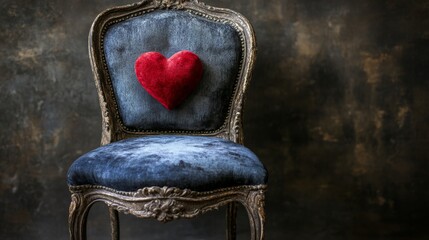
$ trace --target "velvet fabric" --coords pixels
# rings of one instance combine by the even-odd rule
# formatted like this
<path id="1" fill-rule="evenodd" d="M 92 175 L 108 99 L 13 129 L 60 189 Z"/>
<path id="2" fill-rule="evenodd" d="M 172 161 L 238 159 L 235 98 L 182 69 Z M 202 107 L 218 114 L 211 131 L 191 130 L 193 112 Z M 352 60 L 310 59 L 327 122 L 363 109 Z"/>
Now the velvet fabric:
<path id="1" fill-rule="evenodd" d="M 179 10 L 162 10 L 141 15 L 113 24 L 108 27 L 104 36 L 104 50 L 105 58 L 120 116 L 124 125 L 130 129 L 145 130 L 173 130 L 206 131 L 219 129 L 225 121 L 238 75 L 242 51 L 240 36 L 238 32 L 229 24 L 206 19 L 188 12 Z M 134 70 L 134 63 L 141 53 L 153 51 L 159 52 L 168 58 L 177 52 L 185 49 L 191 51 L 199 56 L 204 68 L 204 72 L 201 81 L 193 93 L 179 106 L 170 112 L 161 105 L 142 88 L 136 78 Z"/>
<path id="2" fill-rule="evenodd" d="M 68 172 L 68 184 L 72 186 L 83 185 L 100 185 L 122 191 L 135 191 L 143 187 L 156 186 L 161 187 L 165 186 L 198 191 L 205 191 L 234 186 L 267 184 L 267 172 L 263 165 L 251 151 L 245 147 L 230 141 L 212 137 L 163 135 L 122 140 L 100 147 L 82 156 L 73 163 Z"/>
<path id="3" fill-rule="evenodd" d="M 135 70 L 137 78 L 140 83 L 150 95 L 162 104 L 166 109 L 170 110 L 181 104 L 194 90 L 200 81 L 203 71 L 203 66 L 198 56 L 191 52 L 186 50 L 176 53 L 168 59 L 158 52 L 148 52 L 140 55 L 135 64 Z"/>

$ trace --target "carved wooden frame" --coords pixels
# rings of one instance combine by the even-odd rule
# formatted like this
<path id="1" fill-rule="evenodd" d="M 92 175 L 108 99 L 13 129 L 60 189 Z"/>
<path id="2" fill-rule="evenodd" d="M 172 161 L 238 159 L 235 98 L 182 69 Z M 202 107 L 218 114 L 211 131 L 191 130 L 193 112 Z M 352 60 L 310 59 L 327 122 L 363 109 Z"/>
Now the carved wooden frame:
<path id="1" fill-rule="evenodd" d="M 242 123 L 242 109 L 244 93 L 250 80 L 256 53 L 256 42 L 253 30 L 247 19 L 238 13 L 228 9 L 211 7 L 196 0 L 144 0 L 138 3 L 112 8 L 105 11 L 98 15 L 91 28 L 89 39 L 89 47 L 90 57 L 102 114 L 102 145 L 127 138 L 153 134 L 178 134 L 199 135 L 219 137 L 243 144 Z M 143 14 L 157 10 L 158 9 L 179 9 L 215 21 L 230 24 L 240 35 L 242 46 L 242 54 L 241 65 L 234 93 L 225 122 L 221 128 L 213 131 L 137 131 L 124 128 L 117 115 L 118 111 L 109 80 L 109 75 L 102 48 L 105 30 L 110 25 Z M 119 239 L 119 226 L 118 211 L 142 218 L 154 218 L 160 221 L 164 222 L 179 218 L 190 218 L 222 206 L 227 205 L 227 239 L 235 239 L 236 203 L 242 203 L 248 213 L 252 240 L 262 240 L 264 235 L 264 195 L 267 185 L 230 187 L 207 192 L 199 192 L 171 187 L 147 187 L 134 192 L 123 192 L 101 186 L 70 186 L 71 198 L 69 213 L 69 231 L 71 240 L 81 240 L 86 239 L 86 223 L 89 210 L 94 202 L 103 202 L 109 206 L 112 234 L 112 239 Z"/>

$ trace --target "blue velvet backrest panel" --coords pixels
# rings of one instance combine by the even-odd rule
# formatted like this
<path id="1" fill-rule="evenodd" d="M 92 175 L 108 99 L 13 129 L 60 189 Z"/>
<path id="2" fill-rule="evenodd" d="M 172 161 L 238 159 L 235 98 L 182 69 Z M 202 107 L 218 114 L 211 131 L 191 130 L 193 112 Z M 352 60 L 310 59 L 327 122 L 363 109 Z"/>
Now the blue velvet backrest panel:
<path id="1" fill-rule="evenodd" d="M 162 131 L 182 130 L 189 131 L 213 131 L 222 127 L 226 119 L 233 96 L 240 69 L 240 65 L 242 54 L 242 46 L 239 32 L 228 23 L 210 20 L 186 11 L 176 10 L 161 10 L 137 16 L 111 25 L 107 28 L 104 37 L 104 52 L 111 83 L 116 101 L 119 116 L 124 127 L 128 129 L 137 130 Z M 181 50 L 189 50 L 197 54 L 203 63 L 204 71 L 202 80 L 195 91 L 178 107 L 170 111 L 166 109 L 154 99 L 142 88 L 135 75 L 134 66 L 135 61 L 142 52 L 157 51 L 168 57 Z"/>

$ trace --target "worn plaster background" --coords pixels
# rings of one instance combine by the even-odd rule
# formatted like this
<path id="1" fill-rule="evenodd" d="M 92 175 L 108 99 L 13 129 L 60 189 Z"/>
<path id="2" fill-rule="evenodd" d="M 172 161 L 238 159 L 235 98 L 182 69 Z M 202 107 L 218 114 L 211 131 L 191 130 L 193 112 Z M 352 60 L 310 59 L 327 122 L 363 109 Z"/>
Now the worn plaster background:
<path id="1" fill-rule="evenodd" d="M 266 205 L 267 214 L 266 239 L 428 239 L 429 211 L 429 106 L 429 2 L 397 0 L 334 0 L 330 1 L 290 0 L 206 0 L 207 4 L 236 10 L 246 15 L 255 27 L 259 51 L 253 82 L 248 91 L 245 117 L 246 145 L 258 154 L 270 172 L 270 185 Z M 110 6 L 132 2 L 124 0 L 44 0 L 0 0 L 0 239 L 68 239 L 67 220 L 69 196 L 65 179 L 67 168 L 75 158 L 99 144 L 101 130 L 99 109 L 87 52 L 87 35 L 92 21 L 99 12 Z M 121 215 L 123 239 L 221 239 L 224 234 L 223 211 L 208 214 L 197 220 L 182 220 L 166 224 Z M 90 239 L 108 239 L 107 208 L 95 206 L 90 216 L 89 231 Z M 246 239 L 247 224 L 244 212 L 240 208 L 239 231 L 240 239 Z"/>

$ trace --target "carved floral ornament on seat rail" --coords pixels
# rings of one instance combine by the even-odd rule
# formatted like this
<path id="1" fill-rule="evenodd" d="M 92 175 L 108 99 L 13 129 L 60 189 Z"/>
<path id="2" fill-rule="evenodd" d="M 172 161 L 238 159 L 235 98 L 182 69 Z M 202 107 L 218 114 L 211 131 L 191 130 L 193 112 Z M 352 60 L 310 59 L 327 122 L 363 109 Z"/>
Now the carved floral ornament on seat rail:
<path id="1" fill-rule="evenodd" d="M 102 199 L 108 206 L 117 210 L 125 214 L 131 214 L 138 217 L 145 218 L 154 218 L 161 222 L 166 222 L 183 217 L 190 218 L 218 208 L 232 201 L 242 202 L 245 206 L 256 205 L 262 217 L 265 218 L 263 213 L 264 199 L 264 193 L 266 186 L 238 187 L 227 188 L 217 191 L 201 192 L 197 192 L 186 189 L 181 189 L 173 187 L 147 187 L 134 192 L 121 192 L 99 186 L 81 186 L 71 188 L 72 193 L 72 201 L 69 211 L 74 214 L 76 210 L 82 214 L 82 207 L 89 205 L 97 199 Z M 127 201 L 128 197 L 132 197 L 133 201 Z"/>

